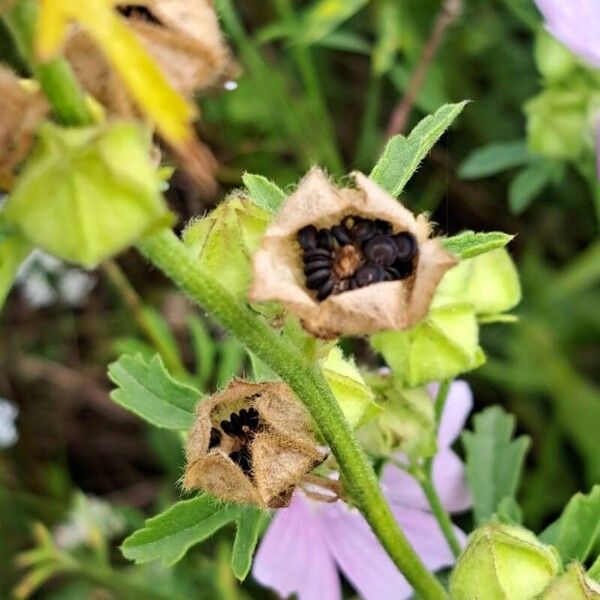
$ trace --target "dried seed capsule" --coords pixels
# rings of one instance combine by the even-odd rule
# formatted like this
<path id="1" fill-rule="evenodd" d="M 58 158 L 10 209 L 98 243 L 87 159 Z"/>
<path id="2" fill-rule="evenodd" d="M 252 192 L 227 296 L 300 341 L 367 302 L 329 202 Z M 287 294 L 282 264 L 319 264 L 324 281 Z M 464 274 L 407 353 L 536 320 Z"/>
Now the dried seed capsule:
<path id="1" fill-rule="evenodd" d="M 360 268 L 356 273 L 354 277 L 358 287 L 363 287 L 382 281 L 384 277 L 384 271 L 382 267 L 374 263 L 370 263 Z"/>
<path id="2" fill-rule="evenodd" d="M 304 250 L 308 250 L 316 248 L 316 237 L 317 231 L 316 227 L 310 225 L 301 229 L 298 233 L 298 240 L 301 246 Z"/>
<path id="3" fill-rule="evenodd" d="M 325 281 L 318 290 L 316 297 L 317 301 L 321 301 L 327 298 L 332 292 L 334 288 L 335 284 L 335 278 L 331 277 Z"/>
<path id="4" fill-rule="evenodd" d="M 398 254 L 398 249 L 395 241 L 386 235 L 378 234 L 373 237 L 365 244 L 364 251 L 365 256 L 371 261 L 384 266 L 391 266 Z"/>
<path id="5" fill-rule="evenodd" d="M 326 250 L 320 249 L 312 249 L 304 253 L 303 260 L 306 263 L 317 260 L 328 259 L 332 260 L 332 256 L 330 252 Z"/>
<path id="6" fill-rule="evenodd" d="M 378 232 L 377 231 L 374 221 L 365 219 L 356 219 L 354 224 L 350 232 L 352 239 L 355 243 L 361 244 L 365 242 Z"/>
<path id="7" fill-rule="evenodd" d="M 307 276 L 314 272 L 318 270 L 327 269 L 331 270 L 332 266 L 332 261 L 328 260 L 320 260 L 307 263 L 304 269 L 304 274 Z"/>
<path id="8" fill-rule="evenodd" d="M 343 245 L 348 245 L 352 244 L 352 240 L 347 229 L 341 225 L 337 225 L 332 227 L 331 231 L 333 235 L 340 245 L 345 246 Z"/>
<path id="9" fill-rule="evenodd" d="M 418 245 L 415 236 L 407 231 L 392 236 L 398 249 L 398 259 L 402 261 L 411 261 L 415 256 L 418 249 Z"/>
<path id="10" fill-rule="evenodd" d="M 309 289 L 317 290 L 331 275 L 330 269 L 322 269 L 311 273 L 306 279 L 306 284 Z"/>
<path id="11" fill-rule="evenodd" d="M 316 235 L 317 246 L 324 249 L 329 251 L 333 251 L 334 247 L 334 239 L 332 234 L 330 230 L 326 229 L 320 229 Z"/>

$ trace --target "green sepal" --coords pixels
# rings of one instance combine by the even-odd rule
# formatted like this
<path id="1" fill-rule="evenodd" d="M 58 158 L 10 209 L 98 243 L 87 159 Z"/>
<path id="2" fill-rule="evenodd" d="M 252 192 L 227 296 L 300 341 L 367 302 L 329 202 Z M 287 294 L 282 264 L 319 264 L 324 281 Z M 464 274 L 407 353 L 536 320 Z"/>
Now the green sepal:
<path id="1" fill-rule="evenodd" d="M 239 300 L 245 300 L 252 276 L 252 256 L 258 247 L 270 220 L 270 214 L 259 207 L 247 197 L 238 194 L 229 197 L 207 216 L 190 222 L 183 233 L 183 241 L 194 253 L 203 269 L 218 279 L 223 286 Z"/>
<path id="2" fill-rule="evenodd" d="M 554 579 L 547 589 L 540 595 L 539 600 L 600 600 L 600 585 L 595 581 L 588 577 L 580 564 L 572 563 L 566 573 Z"/>
<path id="3" fill-rule="evenodd" d="M 12 286 L 21 264 L 32 250 L 32 247 L 15 228 L 6 223 L 0 213 L 0 308 L 1 308 Z"/>
<path id="4" fill-rule="evenodd" d="M 381 410 L 374 400 L 374 394 L 366 384 L 361 374 L 353 360 L 344 357 L 342 350 L 338 347 L 334 347 L 322 362 L 321 367 L 322 372 L 347 421 L 353 429 L 358 427 L 375 417 Z"/>
<path id="5" fill-rule="evenodd" d="M 104 260 L 124 250 L 146 234 L 171 224 L 173 220 L 160 193 L 160 179 L 150 158 L 150 136 L 135 123 L 118 122 L 108 125 L 80 128 L 63 128 L 47 122 L 40 127 L 38 144 L 26 164 L 6 204 L 5 215 L 7 221 L 17 226 L 29 242 L 56 256 L 91 269 Z"/>

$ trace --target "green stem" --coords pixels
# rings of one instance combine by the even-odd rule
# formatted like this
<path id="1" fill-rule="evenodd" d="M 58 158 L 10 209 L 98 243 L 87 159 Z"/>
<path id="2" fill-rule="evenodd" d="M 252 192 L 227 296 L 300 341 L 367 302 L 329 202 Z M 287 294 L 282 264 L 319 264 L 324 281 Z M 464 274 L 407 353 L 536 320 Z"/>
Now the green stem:
<path id="1" fill-rule="evenodd" d="M 343 162 L 338 149 L 333 122 L 323 95 L 310 48 L 303 44 L 292 43 L 291 50 L 313 112 L 319 123 L 317 129 L 323 140 L 324 150 L 327 154 L 329 166 L 337 173 L 342 173 L 344 169 Z M 290 0 L 274 0 L 275 6 L 280 17 L 286 22 L 294 26 L 294 30 L 298 31 L 301 27 Z"/>
<path id="2" fill-rule="evenodd" d="M 175 284 L 212 315 L 255 354 L 288 383 L 307 408 L 339 463 L 342 475 L 357 505 L 393 561 L 418 593 L 429 600 L 446 599 L 447 595 L 440 583 L 426 568 L 400 529 L 383 496 L 375 474 L 366 456 L 353 436 L 340 408 L 316 365 L 307 361 L 290 343 L 283 339 L 263 321 L 258 318 L 244 305 L 239 304 L 219 282 L 199 269 L 197 261 L 173 232 L 165 230 L 140 242 L 138 248 L 150 262 L 164 272 Z"/>
<path id="3" fill-rule="evenodd" d="M 455 534 L 452 520 L 443 505 L 433 482 L 433 458 L 429 458 L 425 463 L 421 473 L 417 474 L 417 479 L 430 505 L 430 507 L 441 529 L 444 536 L 456 558 L 461 554 L 462 550 L 459 542 Z M 451 384 L 451 380 L 445 380 L 440 385 L 434 404 L 434 409 L 436 428 L 437 434 Z"/>
<path id="4" fill-rule="evenodd" d="M 600 240 L 593 243 L 580 254 L 563 270 L 555 277 L 552 289 L 552 296 L 554 300 L 558 299 L 563 300 L 578 294 L 600 281 Z"/>
<path id="5" fill-rule="evenodd" d="M 47 98 L 54 109 L 57 117 L 63 124 L 77 126 L 86 125 L 92 123 L 92 118 L 79 83 L 67 61 L 61 58 L 54 59 L 46 63 L 38 63 L 34 60 L 33 43 L 35 26 L 37 19 L 37 3 L 33 0 L 20 0 L 6 16 L 6 22 L 14 38 L 18 48 L 23 58 L 40 84 Z"/>
<path id="6" fill-rule="evenodd" d="M 162 334 L 154 325 L 154 321 L 149 317 L 141 299 L 123 271 L 115 261 L 107 261 L 102 264 L 102 269 L 132 314 L 138 326 L 162 357 L 168 369 L 174 376 L 188 378 L 189 374 L 176 350 L 171 344 L 166 343 Z"/>

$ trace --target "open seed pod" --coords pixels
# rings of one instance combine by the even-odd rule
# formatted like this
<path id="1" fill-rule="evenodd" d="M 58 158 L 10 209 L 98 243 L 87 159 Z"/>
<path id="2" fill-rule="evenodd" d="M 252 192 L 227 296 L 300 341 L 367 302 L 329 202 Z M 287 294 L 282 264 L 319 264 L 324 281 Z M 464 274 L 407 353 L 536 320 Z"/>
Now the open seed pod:
<path id="1" fill-rule="evenodd" d="M 0 67 L 0 98 L 2 98 L 2 118 L 0 122 L 0 187 L 5 188 L 10 187 L 14 171 L 23 160 L 29 151 L 33 142 L 36 127 L 50 112 L 49 105 L 40 91 L 27 89 L 11 71 Z"/>
<path id="2" fill-rule="evenodd" d="M 118 6 L 119 10 L 158 64 L 173 87 L 186 96 L 211 87 L 235 75 L 231 54 L 223 40 L 216 15 L 210 0 L 140 0 L 132 3 L 124 3 Z M 65 54 L 87 91 L 106 107 L 110 113 L 123 117 L 129 117 L 135 114 L 134 105 L 119 77 L 87 32 L 75 26 L 65 48 Z"/>
<path id="3" fill-rule="evenodd" d="M 187 490 L 200 488 L 225 501 L 254 504 L 263 508 L 280 508 L 288 505 L 294 490 L 304 476 L 326 459 L 327 452 L 317 444 L 307 413 L 288 386 L 281 382 L 258 383 L 234 380 L 225 390 L 200 403 L 195 424 L 190 433 L 186 451 L 187 465 L 183 483 Z"/>
<path id="4" fill-rule="evenodd" d="M 308 331 L 321 338 L 332 338 L 341 335 L 362 335 L 390 329 L 407 329 L 419 322 L 426 314 L 437 285 L 446 271 L 456 264 L 456 259 L 443 250 L 438 239 L 430 238 L 431 226 L 424 216 L 416 217 L 401 204 L 361 173 L 354 173 L 357 189 L 335 187 L 321 169 L 313 168 L 303 179 L 297 189 L 286 201 L 277 217 L 267 230 L 261 246 L 254 258 L 254 281 L 249 295 L 252 301 L 280 301 L 289 311 L 298 315 Z"/>

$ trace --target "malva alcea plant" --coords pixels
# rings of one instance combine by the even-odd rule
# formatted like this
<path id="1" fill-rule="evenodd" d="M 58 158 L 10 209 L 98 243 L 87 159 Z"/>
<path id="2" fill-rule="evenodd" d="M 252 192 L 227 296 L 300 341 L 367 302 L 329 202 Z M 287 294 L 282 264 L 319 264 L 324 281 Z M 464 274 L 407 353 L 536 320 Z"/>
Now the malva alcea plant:
<path id="1" fill-rule="evenodd" d="M 173 220 L 162 195 L 164 181 L 153 134 L 161 135 L 181 163 L 205 189 L 214 183 L 212 156 L 193 134 L 191 94 L 230 76 L 230 59 L 210 4 L 203 0 L 161 0 L 115 7 L 87 0 L 75 8 L 60 3 L 20 0 L 4 16 L 37 83 L 6 77 L 27 119 L 5 124 L 10 138 L 22 141 L 16 161 L 3 160 L 8 199 L 0 214 L 0 297 L 6 294 L 21 261 L 34 247 L 89 269 L 133 246 L 247 349 L 254 371 L 205 397 L 184 374 L 169 373 L 160 358 L 124 355 L 108 367 L 116 402 L 157 427 L 178 431 L 186 446 L 186 464 L 181 486 L 189 494 L 123 541 L 122 554 L 139 564 L 158 559 L 169 566 L 230 522 L 237 525 L 230 566 L 240 581 L 250 573 L 255 548 L 260 545 L 253 572 L 256 580 L 284 595 L 296 593 L 301 600 L 342 598 L 338 568 L 365 599 L 408 598 L 415 591 L 421 598 L 534 598 L 565 586 L 587 586 L 598 569 L 582 570 L 597 541 L 597 532 L 575 554 L 566 552 L 571 531 L 562 532 L 563 522 L 590 518 L 587 505 L 598 505 L 598 490 L 568 506 L 560 521 L 537 537 L 509 521 L 518 520 L 517 487 L 528 442 L 512 437 L 511 417 L 492 407 L 477 417 L 475 431 L 465 436 L 467 469 L 449 447 L 462 431 L 471 404 L 468 389 L 453 379 L 485 362 L 478 329 L 487 322 L 512 320 L 508 313 L 520 300 L 519 278 L 505 247 L 512 237 L 498 232 L 441 236 L 425 215 L 416 215 L 397 199 L 422 160 L 467 105 L 447 104 L 421 122 L 408 136 L 392 137 L 369 176 L 355 172 L 344 186 L 314 166 L 289 194 L 261 175 L 245 174 L 245 189 L 226 197 L 213 212 L 190 221 L 181 238 L 170 229 Z M 341 351 L 340 336 L 364 337 L 388 366 L 380 371 Z M 473 506 L 477 526 L 468 541 L 449 515 Z M 458 560 L 448 589 L 433 572 Z M 308 558 L 314 562 L 310 580 L 296 577 Z M 496 570 L 497 548 L 501 548 L 504 570 Z M 88 17 L 97 8 L 105 28 Z M 35 90 L 31 96 L 17 94 L 21 86 Z M 369 551 L 357 559 L 354 543 Z M 433 396 L 424 385 L 440 382 Z M 341 538 L 332 539 L 327 530 L 337 528 Z M 190 30 L 190 18 L 206 35 Z M 278 567 L 283 552 L 289 569 Z M 267 519 L 274 519 L 259 543 Z M 377 582 L 368 573 L 383 572 Z M 104 77 L 111 85 L 97 87 Z M 76 30 L 64 25 L 77 20 Z"/>

